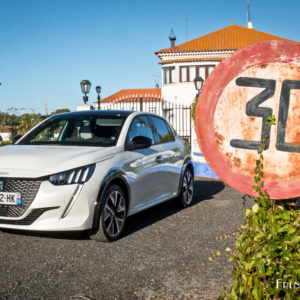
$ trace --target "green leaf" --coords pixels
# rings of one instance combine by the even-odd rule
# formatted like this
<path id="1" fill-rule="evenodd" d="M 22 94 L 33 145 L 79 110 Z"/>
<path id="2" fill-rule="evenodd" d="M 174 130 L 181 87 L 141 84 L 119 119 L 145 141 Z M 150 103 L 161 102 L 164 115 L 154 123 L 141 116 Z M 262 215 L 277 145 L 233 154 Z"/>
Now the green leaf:
<path id="1" fill-rule="evenodd" d="M 258 186 L 252 185 L 254 186 L 252 186 L 255 192 L 259 192 L 260 191 L 260 187 Z"/>
<path id="2" fill-rule="evenodd" d="M 261 179 L 259 176 L 254 176 L 254 179 L 257 184 Z"/>
<path id="3" fill-rule="evenodd" d="M 231 300 L 238 300 L 238 298 L 233 288 L 232 289 L 231 291 L 228 295 L 228 299 Z"/>

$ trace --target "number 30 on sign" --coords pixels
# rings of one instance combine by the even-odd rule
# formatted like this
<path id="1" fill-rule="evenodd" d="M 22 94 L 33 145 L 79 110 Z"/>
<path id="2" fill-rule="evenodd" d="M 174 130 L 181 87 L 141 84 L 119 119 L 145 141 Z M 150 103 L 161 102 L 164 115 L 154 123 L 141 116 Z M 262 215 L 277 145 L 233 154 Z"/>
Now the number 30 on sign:
<path id="1" fill-rule="evenodd" d="M 207 161 L 219 177 L 230 185 L 243 193 L 254 195 L 252 188 L 255 163 L 258 156 L 256 150 L 261 147 L 261 139 L 265 136 L 267 128 L 266 124 L 268 116 L 275 115 L 277 124 L 271 128 L 270 136 L 264 154 L 264 172 L 265 186 L 272 199 L 294 198 L 300 196 L 300 43 L 288 41 L 264 41 L 239 50 L 219 64 L 211 74 L 202 89 L 197 106 L 195 124 L 199 145 Z"/>

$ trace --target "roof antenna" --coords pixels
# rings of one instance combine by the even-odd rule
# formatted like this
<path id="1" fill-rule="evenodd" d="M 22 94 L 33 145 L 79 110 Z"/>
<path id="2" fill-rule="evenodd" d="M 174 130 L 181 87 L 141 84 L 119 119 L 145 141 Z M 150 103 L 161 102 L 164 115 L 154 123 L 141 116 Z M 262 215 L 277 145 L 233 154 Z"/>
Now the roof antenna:
<path id="1" fill-rule="evenodd" d="M 254 28 L 252 23 L 250 19 L 250 7 L 249 0 L 247 0 L 247 27 L 248 29 L 252 29 Z"/>

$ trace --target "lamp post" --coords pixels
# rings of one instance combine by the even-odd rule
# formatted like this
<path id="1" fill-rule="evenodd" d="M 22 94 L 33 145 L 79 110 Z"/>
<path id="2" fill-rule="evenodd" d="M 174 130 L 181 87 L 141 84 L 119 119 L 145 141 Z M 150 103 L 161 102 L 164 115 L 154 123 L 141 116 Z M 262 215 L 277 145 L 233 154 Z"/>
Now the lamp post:
<path id="1" fill-rule="evenodd" d="M 197 94 L 196 96 L 197 98 L 199 94 L 204 82 L 204 79 L 200 76 L 196 76 L 198 77 L 195 77 L 194 81 L 195 89 L 197 90 Z"/>
<path id="2" fill-rule="evenodd" d="M 100 103 L 101 97 L 100 96 L 101 90 L 101 86 L 96 86 L 96 91 L 98 95 L 97 97 L 98 105 L 98 110 L 100 110 Z"/>
<path id="3" fill-rule="evenodd" d="M 86 104 L 88 102 L 88 98 L 87 94 L 88 94 L 90 90 L 91 84 L 89 80 L 82 80 L 80 84 L 81 86 L 82 93 L 84 94 L 83 99 L 84 103 Z"/>

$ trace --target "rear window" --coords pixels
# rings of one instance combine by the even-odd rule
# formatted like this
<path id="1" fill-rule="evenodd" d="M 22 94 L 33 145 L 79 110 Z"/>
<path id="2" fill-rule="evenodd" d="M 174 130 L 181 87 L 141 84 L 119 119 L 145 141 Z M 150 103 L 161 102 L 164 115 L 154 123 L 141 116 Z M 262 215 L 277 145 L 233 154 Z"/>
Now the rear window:
<path id="1" fill-rule="evenodd" d="M 153 128 L 154 132 L 157 137 L 158 141 L 158 143 L 163 143 L 170 142 L 175 140 L 174 136 L 169 126 L 166 122 L 166 121 L 160 118 L 156 117 L 151 117 L 153 125 L 154 125 Z"/>

